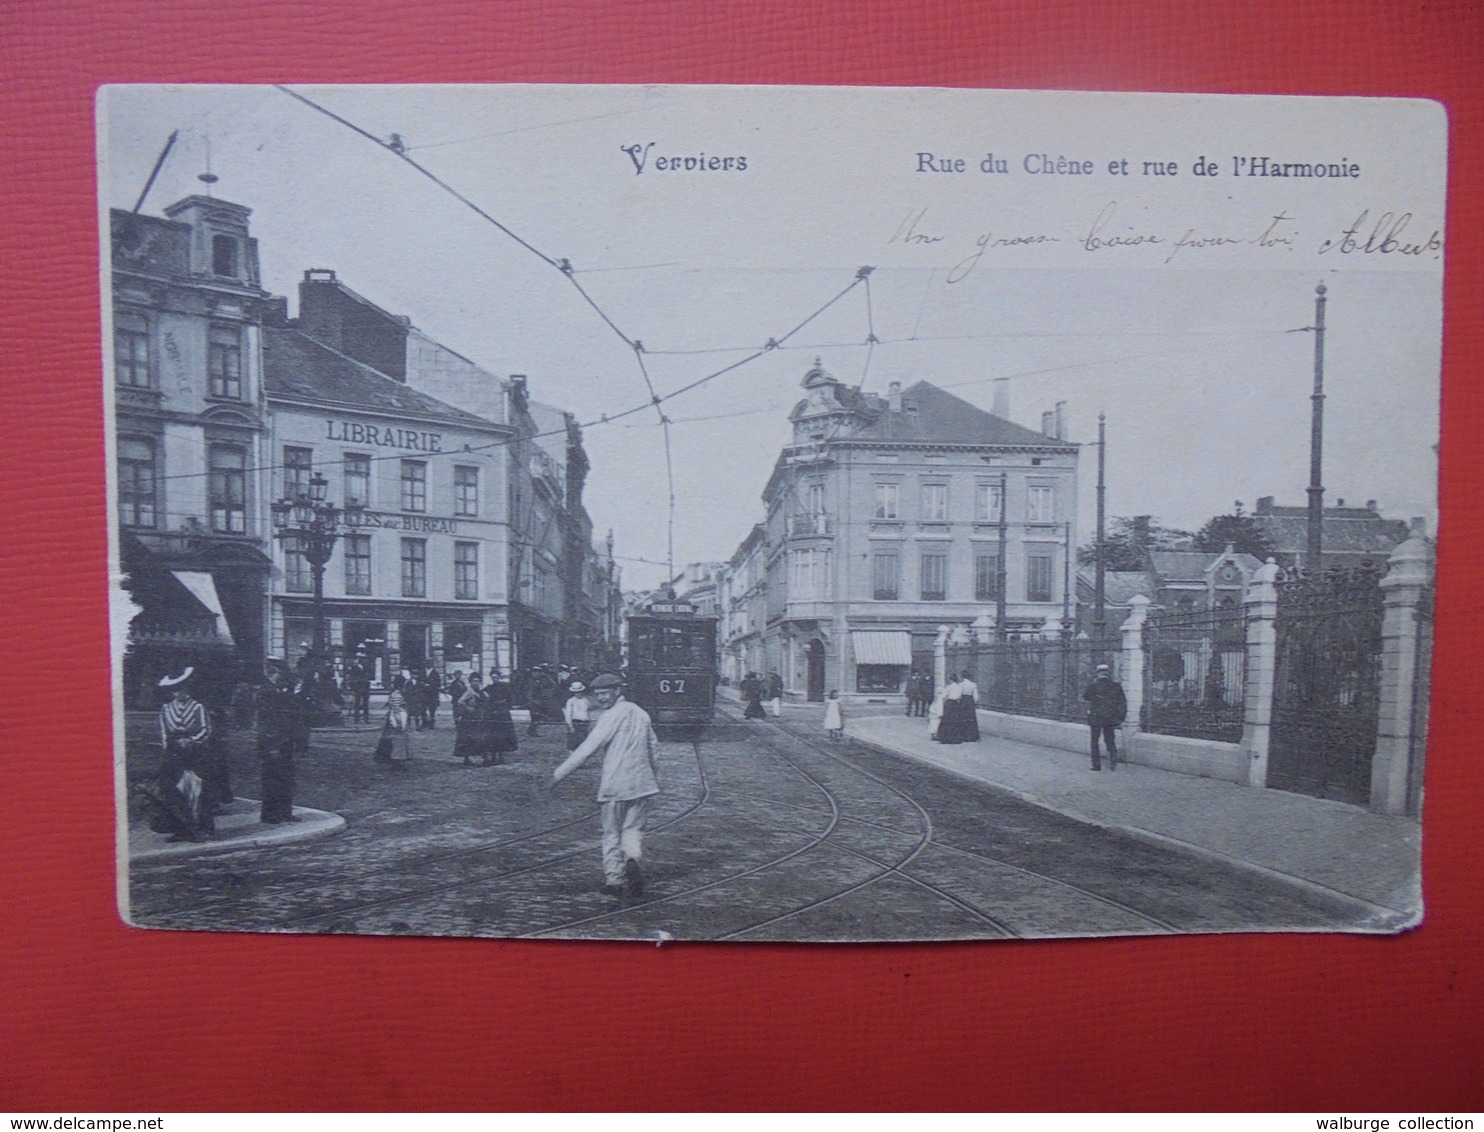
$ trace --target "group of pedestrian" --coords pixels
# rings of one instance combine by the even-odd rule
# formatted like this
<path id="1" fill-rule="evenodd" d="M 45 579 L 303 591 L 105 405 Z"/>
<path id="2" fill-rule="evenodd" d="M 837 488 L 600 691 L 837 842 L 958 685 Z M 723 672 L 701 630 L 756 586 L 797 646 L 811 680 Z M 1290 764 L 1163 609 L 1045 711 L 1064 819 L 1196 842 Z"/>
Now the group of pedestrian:
<path id="1" fill-rule="evenodd" d="M 904 689 L 906 697 L 906 715 L 910 717 L 926 717 L 934 697 L 934 683 L 931 675 L 920 671 L 913 671 L 908 677 Z"/>
<path id="2" fill-rule="evenodd" d="M 978 687 L 966 670 L 962 675 L 952 672 L 946 674 L 945 683 L 938 695 L 934 697 L 928 709 L 929 737 L 941 743 L 952 745 L 978 741 L 980 737 L 977 716 Z"/>
<path id="3" fill-rule="evenodd" d="M 465 765 L 496 766 L 518 749 L 518 740 L 512 714 L 512 694 L 510 685 L 498 669 L 491 669 L 486 683 L 477 671 L 469 672 L 467 681 L 457 677 L 450 686 L 456 735 L 453 753 Z"/>
<path id="4" fill-rule="evenodd" d="M 739 684 L 739 692 L 745 703 L 744 719 L 761 719 L 770 714 L 776 718 L 781 717 L 783 682 L 780 674 L 773 670 L 765 677 L 756 672 L 748 672 Z"/>

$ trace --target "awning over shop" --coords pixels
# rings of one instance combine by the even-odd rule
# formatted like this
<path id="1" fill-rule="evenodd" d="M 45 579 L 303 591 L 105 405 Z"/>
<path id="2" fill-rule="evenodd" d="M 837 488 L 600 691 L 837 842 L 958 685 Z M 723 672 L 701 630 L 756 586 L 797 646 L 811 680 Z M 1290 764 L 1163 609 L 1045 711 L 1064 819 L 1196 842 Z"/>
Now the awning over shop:
<path id="1" fill-rule="evenodd" d="M 172 574 L 208 612 L 216 616 L 216 635 L 227 643 L 233 643 L 230 628 L 211 574 L 204 571 L 172 570 Z"/>
<path id="2" fill-rule="evenodd" d="M 912 662 L 910 633 L 906 631 L 857 631 L 851 633 L 853 649 L 857 665 L 891 665 L 910 666 Z"/>

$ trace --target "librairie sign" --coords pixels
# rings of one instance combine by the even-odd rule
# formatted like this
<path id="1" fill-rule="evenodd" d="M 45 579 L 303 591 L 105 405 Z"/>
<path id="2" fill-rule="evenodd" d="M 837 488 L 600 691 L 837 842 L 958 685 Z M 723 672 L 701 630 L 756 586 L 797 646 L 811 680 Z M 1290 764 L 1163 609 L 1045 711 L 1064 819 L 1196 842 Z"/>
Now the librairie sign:
<path id="1" fill-rule="evenodd" d="M 354 444 L 382 447 L 389 447 L 429 453 L 441 452 L 442 434 L 409 428 L 375 425 L 335 419 L 326 419 L 326 435 L 329 440 Z"/>

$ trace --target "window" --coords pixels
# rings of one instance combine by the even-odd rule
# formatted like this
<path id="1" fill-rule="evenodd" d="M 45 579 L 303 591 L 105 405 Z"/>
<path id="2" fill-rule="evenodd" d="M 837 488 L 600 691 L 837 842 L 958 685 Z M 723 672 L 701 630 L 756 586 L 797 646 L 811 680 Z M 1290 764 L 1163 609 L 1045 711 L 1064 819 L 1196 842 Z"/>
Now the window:
<path id="1" fill-rule="evenodd" d="M 238 240 L 230 235 L 215 235 L 212 240 L 213 274 L 218 276 L 235 278 L 239 276 L 238 255 Z"/>
<path id="2" fill-rule="evenodd" d="M 899 515 L 899 485 L 895 483 L 876 483 L 875 488 L 875 497 L 876 501 L 874 517 L 879 520 L 896 520 Z"/>
<path id="3" fill-rule="evenodd" d="M 792 554 L 792 576 L 790 580 L 790 597 L 794 600 L 822 599 L 828 596 L 827 551 L 811 550 L 796 550 Z"/>
<path id="4" fill-rule="evenodd" d="M 478 544 L 474 542 L 455 542 L 454 581 L 455 598 L 463 600 L 476 600 L 479 596 L 478 563 Z"/>
<path id="5" fill-rule="evenodd" d="M 401 539 L 401 561 L 402 597 L 426 597 L 426 539 L 405 539 Z"/>
<path id="6" fill-rule="evenodd" d="M 313 589 L 310 567 L 307 559 L 301 551 L 289 548 L 285 552 L 285 591 L 290 592 L 309 592 Z"/>
<path id="7" fill-rule="evenodd" d="M 948 520 L 948 486 L 944 484 L 922 484 L 920 496 L 920 521 L 943 522 Z"/>
<path id="8" fill-rule="evenodd" d="M 363 534 L 348 534 L 344 540 L 345 594 L 350 595 L 370 595 L 372 591 L 371 584 L 371 536 Z"/>
<path id="9" fill-rule="evenodd" d="M 819 515 L 824 513 L 824 485 L 820 483 L 812 483 L 806 488 L 805 507 L 805 513 L 812 515 Z"/>
<path id="10" fill-rule="evenodd" d="M 284 496 L 291 499 L 310 496 L 310 479 L 313 474 L 313 450 L 308 448 L 286 446 L 283 450 L 283 470 Z"/>
<path id="11" fill-rule="evenodd" d="M 940 553 L 923 553 L 920 562 L 920 599 L 924 601 L 946 601 L 947 577 L 947 555 Z"/>
<path id="12" fill-rule="evenodd" d="M 149 337 L 148 322 L 143 315 L 133 312 L 118 312 L 115 322 L 115 379 L 117 384 L 135 388 L 149 388 L 151 384 Z"/>
<path id="13" fill-rule="evenodd" d="M 479 468 L 474 466 L 456 466 L 454 470 L 455 496 L 455 514 L 462 516 L 477 516 L 479 512 Z"/>
<path id="14" fill-rule="evenodd" d="M 212 445 L 208 451 L 209 477 L 209 498 L 211 530 L 222 533 L 242 534 L 246 532 L 246 451 L 241 447 L 225 445 Z"/>
<path id="15" fill-rule="evenodd" d="M 975 600 L 994 600 L 998 595 L 999 578 L 998 580 L 999 560 L 997 555 L 975 555 Z"/>
<path id="16" fill-rule="evenodd" d="M 1028 489 L 1027 522 L 1050 522 L 1055 521 L 1054 488 L 1048 485 L 1044 486 L 1031 485 Z"/>
<path id="17" fill-rule="evenodd" d="M 424 461 L 405 460 L 401 461 L 401 506 L 404 511 L 422 512 L 426 510 L 427 488 L 427 465 Z"/>
<path id="18" fill-rule="evenodd" d="M 371 460 L 369 455 L 358 453 L 348 453 L 343 457 L 344 504 L 347 508 L 354 506 L 366 507 L 370 505 Z"/>
<path id="19" fill-rule="evenodd" d="M 899 558 L 895 552 L 878 552 L 873 555 L 873 600 L 890 601 L 898 600 L 900 591 L 899 586 L 900 575 Z"/>
<path id="20" fill-rule="evenodd" d="M 156 480 L 155 445 L 148 439 L 120 438 L 118 445 L 118 488 L 119 520 L 124 526 L 153 527 L 156 523 Z"/>
<path id="21" fill-rule="evenodd" d="M 980 522 L 1000 522 L 1002 517 L 1003 498 L 1002 487 L 997 483 L 978 483 L 975 488 L 975 521 Z"/>
<path id="22" fill-rule="evenodd" d="M 208 332 L 208 372 L 211 397 L 242 400 L 241 354 L 241 331 L 236 326 L 213 325 Z"/>
<path id="23" fill-rule="evenodd" d="M 1026 600 L 1036 602 L 1048 602 L 1052 600 L 1052 557 L 1045 555 L 1029 555 L 1027 561 Z"/>

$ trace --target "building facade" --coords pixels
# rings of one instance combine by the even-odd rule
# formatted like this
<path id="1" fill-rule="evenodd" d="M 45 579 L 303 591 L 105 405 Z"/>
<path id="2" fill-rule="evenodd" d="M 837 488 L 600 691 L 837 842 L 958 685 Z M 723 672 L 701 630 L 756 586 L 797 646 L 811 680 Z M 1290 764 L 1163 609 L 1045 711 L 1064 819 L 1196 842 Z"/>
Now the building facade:
<path id="1" fill-rule="evenodd" d="M 374 685 L 385 687 L 399 669 L 482 670 L 511 663 L 507 596 L 504 445 L 510 430 L 442 403 L 317 340 L 295 326 L 269 327 L 264 330 L 264 366 L 271 425 L 273 499 L 292 499 L 308 491 L 311 475 L 328 479 L 328 498 L 345 510 L 344 529 L 324 570 L 323 599 L 331 655 L 338 667 L 360 654 L 370 664 Z M 311 565 L 280 545 L 274 549 L 271 638 L 275 651 L 294 662 L 313 648 L 315 616 Z"/>
<path id="2" fill-rule="evenodd" d="M 793 432 L 763 493 L 767 517 L 729 564 L 727 658 L 734 669 L 781 673 L 789 695 L 815 701 L 833 688 L 849 699 L 899 696 L 911 669 L 929 669 L 938 625 L 986 618 L 1006 633 L 1039 632 L 1073 613 L 1069 551 L 1075 544 L 1078 446 L 1058 436 L 1057 415 L 1048 415 L 1039 433 L 984 411 L 925 381 L 904 390 L 895 382 L 883 398 L 837 382 L 817 362 L 801 381 L 807 395 L 790 413 Z"/>
<path id="3" fill-rule="evenodd" d="M 244 668 L 257 668 L 265 652 L 270 537 L 266 496 L 258 489 L 257 470 L 266 464 L 266 413 L 260 354 L 262 324 L 273 300 L 260 286 L 257 243 L 249 233 L 250 209 L 225 201 L 194 195 L 167 207 L 164 218 L 111 210 L 111 290 L 104 314 L 112 336 L 111 388 L 115 425 L 114 479 L 119 560 L 126 591 L 139 611 L 131 623 L 123 673 L 126 706 L 154 707 L 158 677 L 194 664 L 214 683 L 231 686 Z"/>

